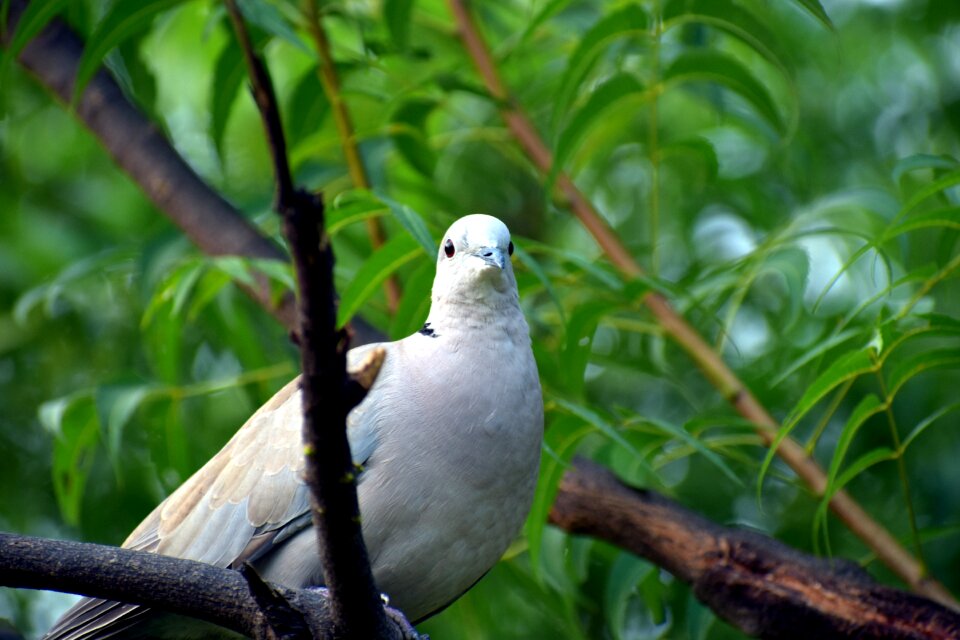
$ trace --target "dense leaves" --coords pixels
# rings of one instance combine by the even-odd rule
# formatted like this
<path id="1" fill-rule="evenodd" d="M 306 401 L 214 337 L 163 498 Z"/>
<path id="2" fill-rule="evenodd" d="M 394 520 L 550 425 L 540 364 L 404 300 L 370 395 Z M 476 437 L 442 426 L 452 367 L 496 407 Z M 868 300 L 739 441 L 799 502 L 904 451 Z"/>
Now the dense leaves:
<path id="1" fill-rule="evenodd" d="M 457 216 L 479 210 L 498 215 L 514 229 L 518 278 L 545 390 L 547 425 L 540 486 L 523 539 L 477 588 L 422 628 L 438 638 L 740 638 L 667 574 L 596 541 L 571 538 L 544 524 L 558 480 L 575 451 L 592 456 L 629 480 L 665 490 L 714 519 L 760 529 L 800 547 L 860 560 L 881 579 L 898 583 L 777 459 L 665 335 L 640 302 L 651 289 L 663 293 L 714 346 L 782 425 L 777 437 L 798 439 L 828 472 L 828 494 L 844 487 L 955 592 L 960 591 L 957 393 L 960 376 L 960 228 L 957 59 L 960 13 L 949 1 L 679 0 L 616 3 L 551 0 L 470 3 L 508 88 L 550 144 L 557 163 L 543 176 L 522 154 L 459 41 L 447 5 L 440 0 L 322 3 L 321 16 L 342 90 L 332 101 L 317 78 L 319 58 L 302 2 L 249 0 L 240 5 L 275 76 L 297 178 L 326 196 L 343 322 L 358 314 L 393 338 L 413 332 L 425 319 L 438 234 Z M 80 69 L 81 84 L 104 64 L 203 177 L 276 238 L 268 160 L 235 42 L 217 2 L 32 1 L 0 66 L 0 392 L 1 528 L 119 543 L 148 510 L 216 451 L 252 410 L 295 372 L 295 354 L 284 331 L 236 288 L 265 271 L 278 297 L 293 285 L 286 265 L 201 256 L 145 201 L 79 124 L 10 60 L 54 15 L 66 20 L 89 43 Z M 648 272 L 628 282 L 611 266 L 554 190 L 560 170 L 570 175 Z M 43 594 L 0 593 L 0 614 L 35 632 L 63 606 Z M 352 183 L 332 104 L 344 101 L 372 189 Z M 366 229 L 371 219 L 384 223 L 388 240 L 374 248 Z M 381 285 L 392 275 L 403 291 L 392 309 Z"/>

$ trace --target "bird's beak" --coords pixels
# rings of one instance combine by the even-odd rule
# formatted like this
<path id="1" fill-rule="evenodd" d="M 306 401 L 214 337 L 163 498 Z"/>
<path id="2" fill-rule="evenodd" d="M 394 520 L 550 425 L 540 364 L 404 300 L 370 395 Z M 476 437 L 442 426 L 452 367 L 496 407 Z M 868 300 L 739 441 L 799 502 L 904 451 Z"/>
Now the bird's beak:
<path id="1" fill-rule="evenodd" d="M 498 247 L 481 247 L 476 254 L 479 257 L 487 264 L 502 270 L 505 266 L 507 258 L 503 250 Z"/>

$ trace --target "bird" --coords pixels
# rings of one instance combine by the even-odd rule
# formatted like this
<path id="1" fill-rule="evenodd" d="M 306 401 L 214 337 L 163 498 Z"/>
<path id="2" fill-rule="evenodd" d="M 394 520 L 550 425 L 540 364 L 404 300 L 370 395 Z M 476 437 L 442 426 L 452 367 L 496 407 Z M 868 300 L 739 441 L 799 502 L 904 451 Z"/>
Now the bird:
<path id="1" fill-rule="evenodd" d="M 507 225 L 492 215 L 474 214 L 459 218 L 445 233 L 439 247 L 429 313 L 422 329 L 403 339 L 353 348 L 347 354 L 348 370 L 356 369 L 372 349 L 382 346 L 386 355 L 381 370 L 365 398 L 348 416 L 347 429 L 352 457 L 359 470 L 357 489 L 364 535 L 377 588 L 415 624 L 454 602 L 496 564 L 522 527 L 535 493 L 544 423 L 542 393 L 527 322 L 522 312 L 511 258 L 514 248 Z M 324 585 L 311 517 L 309 489 L 304 482 L 301 393 L 297 377 L 261 406 L 214 457 L 164 500 L 128 537 L 122 547 L 202 561 L 220 567 L 237 568 L 248 562 L 265 580 L 296 588 Z M 44 636 L 45 640 L 92 640 L 104 638 L 237 638 L 228 629 L 136 605 L 86 597 L 65 613 Z"/>

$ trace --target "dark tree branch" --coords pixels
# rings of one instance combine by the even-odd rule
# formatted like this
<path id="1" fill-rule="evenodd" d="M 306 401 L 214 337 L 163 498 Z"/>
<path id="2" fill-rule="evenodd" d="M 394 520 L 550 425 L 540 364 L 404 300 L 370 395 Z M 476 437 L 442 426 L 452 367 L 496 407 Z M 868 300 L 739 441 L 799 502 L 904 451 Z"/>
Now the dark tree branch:
<path id="1" fill-rule="evenodd" d="M 333 251 L 324 229 L 324 208 L 320 196 L 295 188 L 286 157 L 286 145 L 274 90 L 266 66 L 253 49 L 241 14 L 234 0 L 226 0 L 226 5 L 247 62 L 255 99 L 262 117 L 274 164 L 277 188 L 276 203 L 293 256 L 298 279 L 304 423 L 303 430 L 306 464 L 306 480 L 311 489 L 313 522 L 317 533 L 325 584 L 330 591 L 330 607 L 337 637 L 380 638 L 396 637 L 395 628 L 388 622 L 370 567 L 368 554 L 363 540 L 355 479 L 356 475 L 346 434 L 347 415 L 363 397 L 346 373 L 347 333 L 336 326 L 336 297 L 333 279 Z"/>
<path id="2" fill-rule="evenodd" d="M 300 638 L 333 638 L 334 634 L 325 596 L 319 590 L 297 589 L 268 585 L 275 597 L 268 616 L 261 607 L 262 597 L 256 598 L 251 584 L 264 585 L 257 577 L 247 578 L 238 571 L 220 568 L 204 563 L 145 552 L 94 544 L 44 539 L 0 533 L 0 585 L 8 587 L 54 590 L 143 605 L 213 623 L 254 638 L 287 638 L 295 636 L 278 630 L 301 629 Z"/>
<path id="3" fill-rule="evenodd" d="M 625 486 L 609 470 L 579 458 L 564 476 L 549 521 L 570 532 L 598 537 L 647 559 L 671 572 L 675 577 L 691 585 L 697 597 L 721 617 L 750 635 L 766 638 L 789 639 L 830 638 L 943 639 L 960 637 L 960 614 L 924 597 L 879 585 L 856 565 L 847 561 L 820 559 L 800 552 L 758 533 L 728 528 L 713 523 L 655 492 Z"/>

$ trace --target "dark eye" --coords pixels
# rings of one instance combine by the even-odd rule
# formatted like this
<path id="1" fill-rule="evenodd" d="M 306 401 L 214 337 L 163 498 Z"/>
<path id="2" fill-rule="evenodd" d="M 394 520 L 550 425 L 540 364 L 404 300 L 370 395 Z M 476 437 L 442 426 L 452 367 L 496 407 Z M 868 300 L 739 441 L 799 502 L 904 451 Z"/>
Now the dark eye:
<path id="1" fill-rule="evenodd" d="M 514 252 L 514 244 L 510 240 L 508 247 L 508 254 L 512 256 Z"/>
<path id="2" fill-rule="evenodd" d="M 447 239 L 444 244 L 444 252 L 447 258 L 452 258 L 455 252 L 455 248 L 454 244 L 451 239 Z"/>

